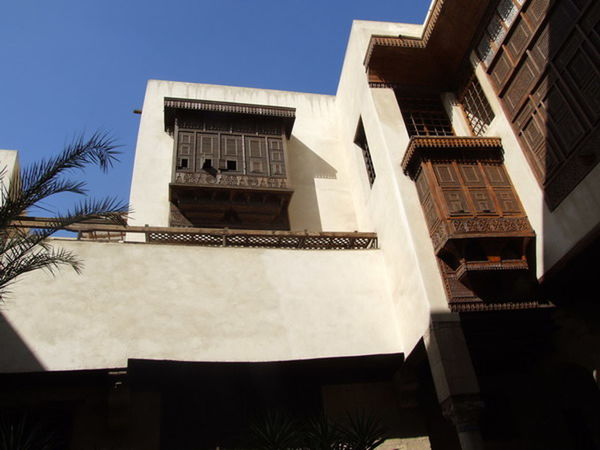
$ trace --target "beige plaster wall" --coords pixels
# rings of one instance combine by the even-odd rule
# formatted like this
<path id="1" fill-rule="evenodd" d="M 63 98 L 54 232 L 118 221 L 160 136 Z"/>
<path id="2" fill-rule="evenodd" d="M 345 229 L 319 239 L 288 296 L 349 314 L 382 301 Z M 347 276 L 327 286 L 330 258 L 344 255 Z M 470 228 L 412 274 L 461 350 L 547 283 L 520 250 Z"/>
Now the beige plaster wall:
<path id="1" fill-rule="evenodd" d="M 201 84 L 150 80 L 147 85 L 137 142 L 130 201 L 134 212 L 130 223 L 137 225 L 167 226 L 169 217 L 168 186 L 171 179 L 173 159 L 173 138 L 164 131 L 164 97 L 171 97 L 292 107 L 296 108 L 296 120 L 288 146 L 288 169 L 294 194 L 289 209 L 290 221 L 292 230 L 329 231 L 352 231 L 358 229 L 355 217 L 348 180 L 341 163 L 342 159 L 337 130 L 335 100 L 334 96 Z"/>
<path id="2" fill-rule="evenodd" d="M 378 34 L 421 36 L 423 26 L 400 24 L 354 21 L 337 94 L 337 106 L 344 153 L 347 159 L 348 170 L 352 175 L 352 184 L 358 221 L 360 229 L 377 231 L 384 259 L 403 345 L 408 353 L 417 344 L 429 326 L 431 312 L 448 313 L 447 301 L 424 218 L 414 183 L 402 173 L 400 164 L 409 140 L 393 90 L 383 88 L 369 89 L 363 61 L 370 35 Z M 361 150 L 353 141 L 359 117 L 362 117 L 377 178 L 371 188 L 369 185 Z"/>
<path id="3" fill-rule="evenodd" d="M 600 223 L 600 166 L 596 166 L 587 176 L 562 202 L 554 211 L 550 211 L 544 200 L 544 193 L 535 177 L 496 95 L 488 77 L 481 65 L 476 68 L 477 76 L 495 114 L 495 117 L 488 131 L 488 135 L 501 137 L 505 153 L 505 165 L 537 236 L 536 241 L 537 276 L 541 277 L 547 271 Z"/>
<path id="4" fill-rule="evenodd" d="M 86 264 L 81 276 L 66 268 L 53 276 L 45 272 L 32 272 L 18 281 L 0 309 L 0 372 L 17 372 L 40 370 L 76 370 L 126 366 L 128 358 L 192 361 L 266 361 L 403 352 L 394 309 L 386 282 L 383 256 L 380 250 L 316 251 L 298 250 L 215 248 L 127 243 L 104 243 L 57 239 L 52 243 L 78 255 Z"/>
<path id="5" fill-rule="evenodd" d="M 7 189 L 11 179 L 16 174 L 19 169 L 18 152 L 17 150 L 0 150 L 0 187 L 3 189 Z"/>

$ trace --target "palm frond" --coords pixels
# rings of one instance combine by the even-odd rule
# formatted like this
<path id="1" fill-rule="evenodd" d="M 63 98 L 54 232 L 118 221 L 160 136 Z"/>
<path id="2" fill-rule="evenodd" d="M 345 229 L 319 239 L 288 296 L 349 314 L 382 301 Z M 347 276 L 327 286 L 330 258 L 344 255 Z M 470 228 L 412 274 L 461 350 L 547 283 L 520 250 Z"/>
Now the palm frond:
<path id="1" fill-rule="evenodd" d="M 328 419 L 324 413 L 321 413 L 320 415 L 307 420 L 303 432 L 303 440 L 304 446 L 312 450 L 333 450 L 341 448 L 341 436 L 339 426 L 334 422 Z"/>
<path id="2" fill-rule="evenodd" d="M 42 423 L 32 421 L 25 415 L 13 415 L 3 414 L 0 418 L 0 450 L 51 450 L 59 447 L 59 440 L 55 434 L 44 427 Z"/>
<path id="3" fill-rule="evenodd" d="M 296 421 L 286 414 L 278 411 L 270 411 L 258 421 L 252 424 L 250 430 L 253 448 L 259 450 L 281 450 L 297 448 L 299 437 Z"/>
<path id="4" fill-rule="evenodd" d="M 69 266 L 79 274 L 83 266 L 82 262 L 76 255 L 69 251 L 61 248 L 52 248 L 46 249 L 41 247 L 27 252 L 12 251 L 5 255 L 2 262 L 2 267 L 0 271 L 0 299 L 9 292 L 10 287 L 17 277 L 29 272 L 41 269 L 46 270 L 52 274 L 61 266 Z"/>
<path id="5" fill-rule="evenodd" d="M 60 178 L 67 172 L 74 169 L 82 169 L 90 165 L 97 165 L 101 170 L 106 171 L 117 161 L 118 146 L 109 134 L 101 132 L 95 132 L 87 139 L 82 136 L 78 137 L 57 156 L 34 164 L 20 171 L 19 175 L 13 178 L 8 188 L 2 190 L 0 206 L 0 229 L 4 228 L 17 217 L 25 214 L 26 210 L 41 201 L 56 194 L 68 192 L 79 194 L 85 194 L 85 182 Z"/>
<path id="6" fill-rule="evenodd" d="M 363 411 L 352 413 L 347 413 L 347 420 L 345 424 L 340 427 L 341 436 L 348 449 L 355 450 L 373 450 L 385 441 L 387 432 L 379 420 L 373 416 L 368 414 Z"/>
<path id="7" fill-rule="evenodd" d="M 28 209 L 57 194 L 66 193 L 85 195 L 87 186 L 84 181 L 65 178 L 65 174 L 73 170 L 80 170 L 90 165 L 95 165 L 105 172 L 117 161 L 118 146 L 109 134 L 97 131 L 88 138 L 80 135 L 57 156 L 38 162 L 13 175 L 9 183 L 1 183 L 0 196 L 0 301 L 17 277 L 31 271 L 44 269 L 54 273 L 58 267 L 66 265 L 79 272 L 82 267 L 81 261 L 69 251 L 53 248 L 46 240 L 59 230 L 76 223 L 99 219 L 125 226 L 128 212 L 128 205 L 114 198 L 96 199 L 85 198 L 73 208 L 63 213 L 57 213 L 47 221 L 45 228 L 41 229 L 27 230 L 11 227 L 12 223 L 25 216 Z M 0 181 L 7 176 L 7 170 L 0 168 Z"/>

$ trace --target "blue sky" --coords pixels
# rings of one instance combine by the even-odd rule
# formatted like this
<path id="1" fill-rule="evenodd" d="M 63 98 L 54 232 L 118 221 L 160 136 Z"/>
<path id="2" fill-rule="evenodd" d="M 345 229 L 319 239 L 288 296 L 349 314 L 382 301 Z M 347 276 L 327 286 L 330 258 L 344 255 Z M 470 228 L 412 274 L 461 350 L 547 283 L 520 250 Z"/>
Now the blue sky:
<path id="1" fill-rule="evenodd" d="M 87 179 L 90 192 L 96 197 L 108 195 L 128 199 L 139 117 L 131 111 L 141 107 L 147 79 L 162 79 L 331 94 L 335 93 L 352 19 L 418 23 L 423 22 L 430 0 L 320 0 L 184 0 L 158 1 L 123 0 L 119 1 L 55 0 L 50 2 L 33 0 L 5 1 L 0 4 L 0 149 L 19 149 L 22 165 L 56 153 L 77 134 L 107 129 L 122 145 L 121 162 L 106 175 L 92 170 L 74 176 Z M 44 205 L 51 209 L 64 209 L 77 199 L 70 197 L 62 197 Z M 31 211 L 39 216 L 46 213 Z"/>

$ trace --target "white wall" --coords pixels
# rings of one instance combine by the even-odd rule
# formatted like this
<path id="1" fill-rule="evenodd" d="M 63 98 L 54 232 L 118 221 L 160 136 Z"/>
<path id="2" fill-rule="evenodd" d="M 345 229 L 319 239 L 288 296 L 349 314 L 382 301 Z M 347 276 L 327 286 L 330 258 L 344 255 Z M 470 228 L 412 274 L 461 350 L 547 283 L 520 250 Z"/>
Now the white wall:
<path id="1" fill-rule="evenodd" d="M 57 239 L 52 243 L 78 255 L 86 265 L 81 276 L 66 268 L 53 276 L 45 272 L 33 272 L 19 280 L 0 309 L 0 343 L 0 371 L 68 370 L 125 367 L 129 358 L 138 358 L 192 361 L 263 361 L 402 352 L 390 294 L 387 288 L 382 252 L 378 250 L 357 250 L 339 251 L 215 248 L 165 245 L 87 242 Z"/>
<path id="2" fill-rule="evenodd" d="M 405 35 L 419 37 L 423 26 L 400 24 L 354 21 L 337 94 L 337 105 L 344 152 L 353 181 L 352 185 L 359 225 L 362 230 L 373 230 L 377 232 L 382 250 L 403 345 L 408 354 L 419 341 L 429 326 L 431 312 L 448 313 L 449 308 L 414 182 L 402 173 L 401 164 L 409 139 L 393 90 L 382 88 L 369 89 L 363 60 L 371 34 Z M 362 118 L 376 174 L 376 179 L 371 189 L 368 182 L 361 150 L 352 142 L 360 116 Z"/>
<path id="3" fill-rule="evenodd" d="M 288 144 L 288 171 L 294 192 L 289 209 L 290 222 L 292 230 L 329 231 L 353 231 L 358 230 L 346 173 L 342 168 L 336 118 L 335 98 L 331 96 L 246 88 L 154 80 L 149 80 L 146 92 L 137 143 L 130 202 L 134 212 L 130 224 L 139 225 L 168 226 L 169 209 L 168 198 L 168 186 L 171 180 L 174 147 L 173 138 L 164 131 L 164 97 L 169 97 L 292 107 L 296 108 L 296 119 L 291 138 Z"/>
<path id="4" fill-rule="evenodd" d="M 0 174 L 2 175 L 0 179 L 0 188 L 7 189 L 12 178 L 14 176 L 18 173 L 19 168 L 18 153 L 16 150 L 0 150 Z"/>

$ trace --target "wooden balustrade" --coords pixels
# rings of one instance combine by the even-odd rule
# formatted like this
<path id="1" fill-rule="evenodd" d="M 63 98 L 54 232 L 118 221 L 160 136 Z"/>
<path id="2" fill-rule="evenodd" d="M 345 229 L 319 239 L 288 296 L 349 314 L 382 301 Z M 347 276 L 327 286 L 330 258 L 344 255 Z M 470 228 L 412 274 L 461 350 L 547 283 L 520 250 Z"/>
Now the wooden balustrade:
<path id="1" fill-rule="evenodd" d="M 211 228 L 131 226 L 120 225 L 99 220 L 72 224 L 60 229 L 76 232 L 79 240 L 100 241 L 124 241 L 127 233 L 144 234 L 146 243 L 192 245 L 215 247 L 250 247 L 321 250 L 346 250 L 373 249 L 378 248 L 377 233 L 357 232 L 315 232 L 248 230 L 215 229 Z M 12 222 L 11 227 L 34 229 L 48 229 L 55 228 L 56 224 L 49 218 L 24 217 Z"/>

